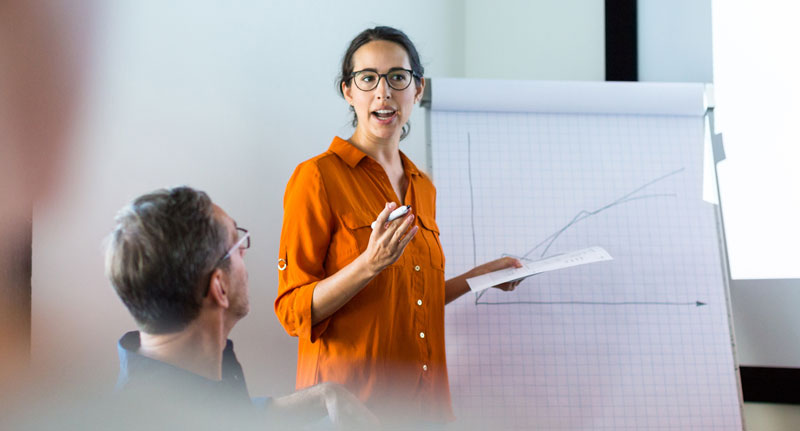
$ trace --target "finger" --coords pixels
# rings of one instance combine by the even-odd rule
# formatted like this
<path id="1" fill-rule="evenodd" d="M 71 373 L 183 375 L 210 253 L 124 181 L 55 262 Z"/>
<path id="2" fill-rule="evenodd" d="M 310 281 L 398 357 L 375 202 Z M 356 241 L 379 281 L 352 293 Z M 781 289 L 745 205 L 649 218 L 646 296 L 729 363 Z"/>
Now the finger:
<path id="1" fill-rule="evenodd" d="M 396 207 L 396 203 L 392 202 L 389 202 L 385 204 L 383 211 L 382 209 L 377 218 L 371 225 L 372 229 L 374 230 L 380 226 L 384 226 L 390 214 Z"/>
<path id="2" fill-rule="evenodd" d="M 400 222 L 384 222 L 381 224 L 382 228 L 378 229 L 379 237 L 379 241 L 385 246 L 394 246 L 402 236 L 404 232 L 408 229 L 409 223 L 407 223 L 407 218 L 412 215 L 408 214 L 405 219 L 400 220 Z M 375 222 L 379 224 L 379 221 Z"/>
<path id="3" fill-rule="evenodd" d="M 392 242 L 398 245 L 404 235 L 408 233 L 411 226 L 415 217 L 414 214 L 407 214 L 405 218 L 401 224 L 397 225 L 395 230 L 392 236 Z"/>
<path id="4" fill-rule="evenodd" d="M 519 268 L 523 266 L 519 259 L 513 257 L 507 256 L 498 260 L 498 262 L 502 268 L 508 268 L 510 267 Z"/>
<path id="5" fill-rule="evenodd" d="M 398 246 L 398 250 L 401 254 L 402 253 L 406 247 L 417 233 L 419 229 L 417 226 L 415 226 L 411 228 L 411 230 L 399 241 Z"/>
<path id="6" fill-rule="evenodd" d="M 505 291 L 514 291 L 517 286 L 523 281 L 521 280 L 514 280 L 497 286 L 497 289 L 498 288 Z"/>
<path id="7" fill-rule="evenodd" d="M 517 259 L 512 257 L 504 257 L 491 261 L 484 265 L 484 266 L 489 272 L 507 268 L 514 267 L 518 268 L 522 266 L 521 262 Z"/>

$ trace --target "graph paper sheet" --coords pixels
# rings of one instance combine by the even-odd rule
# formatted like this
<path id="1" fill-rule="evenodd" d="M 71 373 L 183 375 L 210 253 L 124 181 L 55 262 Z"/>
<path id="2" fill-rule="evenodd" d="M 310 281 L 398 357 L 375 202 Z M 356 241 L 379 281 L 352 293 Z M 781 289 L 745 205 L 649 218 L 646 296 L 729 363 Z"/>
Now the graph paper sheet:
<path id="1" fill-rule="evenodd" d="M 512 292 L 489 289 L 478 294 L 469 293 L 447 307 L 446 318 L 448 371 L 457 420 L 452 429 L 647 430 L 742 430 L 740 403 L 714 208 L 702 200 L 704 123 L 702 115 L 640 115 L 633 113 L 540 113 L 436 111 L 436 80 L 434 80 L 434 107 L 430 116 L 433 179 L 437 189 L 437 213 L 448 278 L 505 254 L 538 259 L 595 245 L 605 248 L 614 260 L 544 273 L 526 279 Z"/>

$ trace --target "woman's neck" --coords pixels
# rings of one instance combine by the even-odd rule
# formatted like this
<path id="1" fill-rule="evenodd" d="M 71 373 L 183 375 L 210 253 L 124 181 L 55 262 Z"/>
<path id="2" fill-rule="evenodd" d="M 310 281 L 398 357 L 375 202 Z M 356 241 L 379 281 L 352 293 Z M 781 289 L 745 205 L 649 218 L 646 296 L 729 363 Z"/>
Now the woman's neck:
<path id="1" fill-rule="evenodd" d="M 407 186 L 403 165 L 399 150 L 399 136 L 388 139 L 380 139 L 372 138 L 361 132 L 358 128 L 349 141 L 353 145 L 362 151 L 375 161 L 382 167 L 388 178 L 399 202 L 395 202 L 399 205 L 403 204 L 405 197 L 405 190 Z"/>
<path id="2" fill-rule="evenodd" d="M 392 167 L 401 163 L 399 153 L 399 136 L 386 139 L 371 136 L 357 128 L 349 140 L 350 143 L 386 168 Z"/>

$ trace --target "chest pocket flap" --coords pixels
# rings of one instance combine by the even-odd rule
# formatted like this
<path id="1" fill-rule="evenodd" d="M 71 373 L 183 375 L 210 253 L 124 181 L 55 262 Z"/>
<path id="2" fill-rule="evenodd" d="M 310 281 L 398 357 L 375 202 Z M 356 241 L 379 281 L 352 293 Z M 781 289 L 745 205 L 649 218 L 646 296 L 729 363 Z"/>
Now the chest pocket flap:
<path id="1" fill-rule="evenodd" d="M 342 214 L 341 217 L 343 223 L 348 229 L 354 230 L 366 227 L 370 227 L 371 229 L 371 224 L 375 219 L 358 213 L 348 212 Z"/>
<path id="2" fill-rule="evenodd" d="M 368 245 L 370 235 L 372 231 L 371 224 L 375 219 L 367 214 L 355 212 L 347 212 L 340 215 L 341 227 L 334 232 L 331 244 L 329 250 L 329 258 L 333 258 L 334 262 L 344 263 L 343 260 L 348 262 L 355 256 L 365 251 Z"/>
<path id="3" fill-rule="evenodd" d="M 426 214 L 418 214 L 417 217 L 422 228 L 420 232 L 422 235 L 430 251 L 431 264 L 436 268 L 443 269 L 444 267 L 444 257 L 439 237 L 440 232 L 434 217 Z"/>

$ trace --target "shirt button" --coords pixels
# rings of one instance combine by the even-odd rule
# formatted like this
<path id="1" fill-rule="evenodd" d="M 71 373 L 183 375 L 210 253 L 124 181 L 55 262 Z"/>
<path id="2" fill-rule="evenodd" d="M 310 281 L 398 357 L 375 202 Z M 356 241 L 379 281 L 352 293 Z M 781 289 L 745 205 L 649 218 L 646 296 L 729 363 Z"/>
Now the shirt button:
<path id="1" fill-rule="evenodd" d="M 428 370 L 428 367 L 425 363 L 422 367 L 423 370 L 426 371 Z"/>
<path id="2" fill-rule="evenodd" d="M 420 332 L 419 336 L 421 337 L 419 338 L 425 338 L 425 334 L 424 332 Z"/>
<path id="3" fill-rule="evenodd" d="M 417 264 L 414 268 L 416 272 L 420 271 L 421 267 L 418 265 Z"/>
<path id="4" fill-rule="evenodd" d="M 417 300 L 417 305 L 421 306 L 422 304 L 422 300 L 420 299 Z"/>

